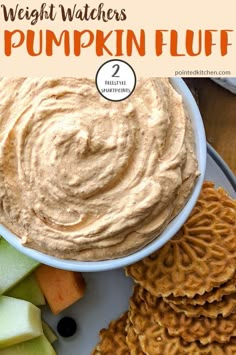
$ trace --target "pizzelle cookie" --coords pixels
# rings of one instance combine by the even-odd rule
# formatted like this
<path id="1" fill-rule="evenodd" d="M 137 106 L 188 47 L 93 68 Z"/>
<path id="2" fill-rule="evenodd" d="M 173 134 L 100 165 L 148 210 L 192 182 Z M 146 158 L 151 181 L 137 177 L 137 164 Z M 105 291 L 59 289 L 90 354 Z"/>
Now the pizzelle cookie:
<path id="1" fill-rule="evenodd" d="M 227 192 L 221 187 L 214 189 L 214 183 L 209 181 L 204 183 L 204 187 L 201 194 L 209 211 L 216 217 L 217 222 L 216 226 L 217 232 L 222 238 L 222 239 L 227 240 L 228 250 L 236 262 L 236 200 L 231 199 Z"/>
<path id="2" fill-rule="evenodd" d="M 232 338 L 229 343 L 222 344 L 214 343 L 203 346 L 198 342 L 187 343 L 179 337 L 173 337 L 169 335 L 166 329 L 162 327 L 155 323 L 154 327 L 146 331 L 147 334 L 139 336 L 139 340 L 143 348 L 147 355 L 162 355 L 164 354 L 173 355 L 231 355 L 236 354 L 236 338 Z"/>
<path id="3" fill-rule="evenodd" d="M 100 332 L 100 342 L 93 351 L 92 355 L 130 355 L 129 349 L 126 340 L 126 325 L 128 314 L 128 312 L 126 312 L 118 319 L 110 323 L 107 329 L 102 329 Z"/>
<path id="4" fill-rule="evenodd" d="M 169 296 L 163 299 L 168 303 L 172 303 L 178 305 L 203 305 L 207 302 L 208 303 L 216 302 L 217 301 L 221 301 L 223 297 L 229 295 L 233 293 L 236 293 L 236 275 L 235 273 L 234 277 L 219 287 L 214 288 L 211 292 L 207 292 L 202 295 L 196 295 L 195 297 L 191 298 L 185 297 L 187 296 L 181 297 L 177 297 Z"/>
<path id="5" fill-rule="evenodd" d="M 149 314 L 152 314 L 153 320 L 168 330 L 169 335 L 174 336 L 179 336 L 188 342 L 199 341 L 203 345 L 215 342 L 222 343 L 228 342 L 231 338 L 236 336 L 236 314 L 233 314 L 226 318 L 219 316 L 215 319 L 205 317 L 193 318 L 186 317 L 185 313 L 177 313 L 161 298 L 157 298 L 144 289 L 138 286 L 135 291 L 138 295 L 138 296 L 146 305 Z"/>
<path id="6" fill-rule="evenodd" d="M 205 181 L 200 197 L 189 218 L 185 224 L 173 239 L 157 252 L 137 263 L 126 268 L 126 274 L 133 277 L 137 284 L 134 288 L 127 319 L 126 313 L 126 328 L 122 330 L 122 339 L 126 338 L 127 347 L 130 355 L 236 355 L 236 202 L 231 199 L 222 188 L 215 189 L 213 183 Z M 100 352 L 93 355 L 105 354 Z M 116 351 L 114 354 L 121 354 Z"/>
<path id="7" fill-rule="evenodd" d="M 138 336 L 135 332 L 133 327 L 129 319 L 127 319 L 126 330 L 127 335 L 126 336 L 126 341 L 128 345 L 130 351 L 130 355 L 145 355 L 145 354 L 142 350 L 139 340 Z"/>
<path id="8" fill-rule="evenodd" d="M 221 316 L 225 318 L 234 313 L 236 313 L 236 293 L 226 296 L 224 296 L 222 300 L 218 302 L 216 301 L 212 303 L 206 303 L 203 305 L 192 305 L 188 304 L 184 305 L 177 305 L 171 302 L 168 302 L 171 307 L 174 311 L 178 313 L 182 313 L 183 312 L 187 317 L 191 317 L 194 318 L 202 316 L 212 318 L 217 318 L 218 315 L 223 315 Z"/>
<path id="9" fill-rule="evenodd" d="M 139 287 L 135 286 L 133 290 L 133 293 L 131 298 L 130 299 L 130 303 L 129 312 L 128 314 L 130 326 L 132 326 L 133 331 L 136 335 L 139 341 L 140 334 L 141 335 L 146 334 L 146 330 L 151 328 L 155 325 L 151 315 L 148 311 L 147 307 L 145 303 L 139 296 L 139 291 L 138 293 Z M 139 342 L 142 349 L 143 350 L 144 350 L 140 341 Z M 146 350 L 144 353 L 147 354 Z"/>
<path id="10" fill-rule="evenodd" d="M 185 296 L 192 298 L 198 294 L 201 295 L 217 287 L 231 279 L 235 273 L 236 265 L 236 202 L 227 195 L 222 188 L 215 189 L 213 183 L 205 181 L 199 199 L 190 216 L 184 225 L 173 239 L 168 242 L 165 246 L 150 256 L 126 268 L 126 274 L 134 278 L 134 280 L 151 293 L 158 297 L 166 297 L 173 295 L 174 297 Z"/>
<path id="11" fill-rule="evenodd" d="M 170 336 L 165 328 L 153 320 L 153 316 L 152 313 L 148 307 L 146 307 L 145 303 L 141 298 L 139 292 L 140 290 L 137 285 L 130 301 L 130 307 L 129 318 L 137 335 L 143 351 L 148 355 L 162 355 L 166 354 L 171 355 L 226 355 L 224 354 L 231 355 L 236 354 L 236 338 L 231 338 L 229 342 L 224 344 L 215 343 L 203 345 L 196 341 L 189 343 L 185 341 L 179 336 Z"/>

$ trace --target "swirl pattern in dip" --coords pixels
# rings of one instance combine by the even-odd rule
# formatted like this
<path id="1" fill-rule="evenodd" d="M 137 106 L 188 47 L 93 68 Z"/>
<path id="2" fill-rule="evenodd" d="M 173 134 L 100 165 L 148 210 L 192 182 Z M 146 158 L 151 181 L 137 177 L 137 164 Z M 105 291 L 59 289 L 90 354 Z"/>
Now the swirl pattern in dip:
<path id="1" fill-rule="evenodd" d="M 143 79 L 138 82 L 135 92 L 127 100 L 120 102 L 109 102 L 99 95 L 93 80 L 86 79 L 66 78 L 53 79 L 47 78 L 5 78 L 0 81 L 0 222 L 22 239 L 22 243 L 30 247 L 61 258 L 84 260 L 100 260 L 120 257 L 131 253 L 141 248 L 155 238 L 184 205 L 192 189 L 198 173 L 191 126 L 184 110 L 182 99 L 174 90 L 167 79 Z"/>

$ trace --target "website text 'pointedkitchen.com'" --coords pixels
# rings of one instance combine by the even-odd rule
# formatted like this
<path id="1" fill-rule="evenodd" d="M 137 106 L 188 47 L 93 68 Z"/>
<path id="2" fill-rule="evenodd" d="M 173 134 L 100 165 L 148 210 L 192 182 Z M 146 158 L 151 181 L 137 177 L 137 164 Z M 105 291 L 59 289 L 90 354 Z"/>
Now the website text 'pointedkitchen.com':
<path id="1" fill-rule="evenodd" d="M 229 76 L 231 75 L 231 71 L 227 70 L 223 71 L 205 70 L 199 70 L 195 69 L 197 70 L 176 70 L 175 72 L 175 76 Z"/>

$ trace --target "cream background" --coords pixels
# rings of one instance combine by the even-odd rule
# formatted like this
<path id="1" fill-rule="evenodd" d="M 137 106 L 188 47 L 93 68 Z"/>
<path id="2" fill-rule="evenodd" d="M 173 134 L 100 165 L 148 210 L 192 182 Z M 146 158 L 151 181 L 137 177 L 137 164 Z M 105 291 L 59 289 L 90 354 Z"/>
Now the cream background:
<path id="1" fill-rule="evenodd" d="M 99 66 L 107 60 L 117 58 L 125 60 L 133 66 L 137 76 L 174 76 L 176 70 L 231 70 L 231 76 L 236 76 L 236 64 L 235 60 L 236 50 L 236 29 L 234 5 L 234 0 L 227 0 L 218 3 L 214 0 L 199 0 L 195 2 L 184 0 L 175 1 L 171 0 L 160 1 L 148 0 L 142 2 L 122 0 L 104 1 L 104 8 L 126 9 L 127 20 L 118 22 L 114 20 L 107 23 L 99 21 L 82 21 L 76 20 L 71 23 L 62 22 L 59 10 L 55 21 L 39 21 L 37 25 L 31 26 L 28 21 L 5 22 L 3 18 L 3 11 L 0 7 L 0 74 L 6 76 L 12 75 L 17 76 L 25 75 L 30 76 L 54 75 L 67 76 L 85 76 L 94 77 Z M 107 31 L 118 29 L 128 29 L 137 30 L 144 29 L 146 33 L 146 57 L 141 57 L 137 54 L 130 57 L 112 57 L 108 55 L 96 58 L 94 46 L 84 50 L 83 54 L 78 57 L 72 55 L 68 57 L 64 56 L 63 49 L 59 47 L 52 58 L 42 55 L 35 57 L 30 57 L 23 46 L 14 50 L 12 57 L 6 57 L 4 53 L 4 38 L 3 33 L 5 29 L 31 29 L 37 31 L 41 29 L 50 29 L 58 33 L 66 29 L 76 30 L 93 29 L 102 29 Z M 235 30 L 229 36 L 231 44 L 228 54 L 224 57 L 220 56 L 219 35 L 215 35 L 217 45 L 213 49 L 213 55 L 207 57 L 203 54 L 197 57 L 171 57 L 169 53 L 169 46 L 165 46 L 163 55 L 157 58 L 155 54 L 154 35 L 156 29 L 177 29 L 181 37 L 180 51 L 184 49 L 185 35 L 186 29 L 198 30 L 211 29 L 228 29 Z M 81 8 L 86 2 L 92 7 L 97 7 L 101 1 L 94 0 L 92 1 L 55 0 L 47 2 L 57 5 L 61 4 L 71 8 L 75 3 Z M 26 1 L 20 1 L 20 7 L 39 8 L 43 1 L 32 2 Z M 6 4 L 8 8 L 17 5 L 17 0 L 5 1 L 0 4 Z M 168 42 L 168 33 L 164 36 Z"/>

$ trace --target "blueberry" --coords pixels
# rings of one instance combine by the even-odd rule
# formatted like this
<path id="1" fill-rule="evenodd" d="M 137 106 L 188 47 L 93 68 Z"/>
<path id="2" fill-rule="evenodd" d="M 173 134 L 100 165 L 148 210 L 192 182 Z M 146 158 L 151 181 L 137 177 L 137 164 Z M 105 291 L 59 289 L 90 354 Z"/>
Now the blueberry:
<path id="1" fill-rule="evenodd" d="M 63 337 L 69 337 L 73 336 L 76 332 L 77 328 L 77 325 L 74 319 L 70 317 L 64 317 L 58 322 L 57 329 L 58 333 Z"/>

